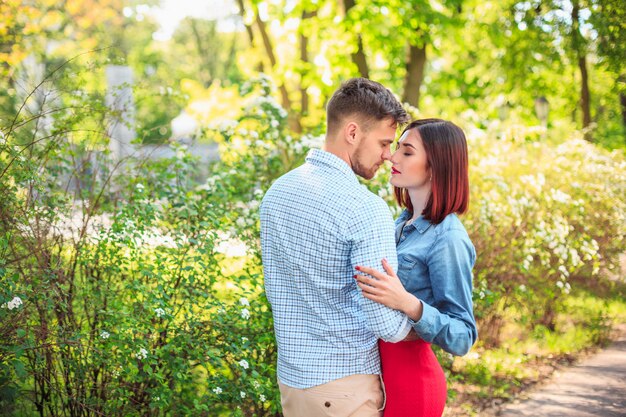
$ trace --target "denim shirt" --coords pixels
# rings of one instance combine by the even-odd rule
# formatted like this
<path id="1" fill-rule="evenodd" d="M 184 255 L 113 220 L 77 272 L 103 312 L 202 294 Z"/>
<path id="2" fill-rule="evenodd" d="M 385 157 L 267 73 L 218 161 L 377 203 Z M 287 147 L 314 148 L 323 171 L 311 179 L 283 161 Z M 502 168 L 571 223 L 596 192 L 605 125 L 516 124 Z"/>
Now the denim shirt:
<path id="1" fill-rule="evenodd" d="M 432 224 L 421 216 L 409 225 L 405 225 L 411 215 L 406 209 L 396 221 L 396 237 L 399 267 L 398 275 L 406 290 L 421 300 L 423 304 L 423 314 L 419 321 L 410 321 L 417 334 L 424 340 L 437 345 L 447 352 L 460 356 L 466 354 L 477 339 L 477 328 L 473 313 L 472 294 L 472 271 L 476 258 L 475 249 L 465 229 L 456 214 L 449 214 L 439 225 Z"/>

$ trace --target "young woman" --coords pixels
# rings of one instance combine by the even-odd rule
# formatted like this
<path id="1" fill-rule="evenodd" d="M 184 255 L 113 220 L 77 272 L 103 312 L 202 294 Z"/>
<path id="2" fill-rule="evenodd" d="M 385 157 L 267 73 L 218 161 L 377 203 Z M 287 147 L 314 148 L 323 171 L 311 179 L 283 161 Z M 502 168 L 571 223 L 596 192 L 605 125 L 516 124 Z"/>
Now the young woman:
<path id="1" fill-rule="evenodd" d="M 477 333 L 472 304 L 472 270 L 476 256 L 474 247 L 457 215 L 465 212 L 468 206 L 469 192 L 467 146 L 464 132 L 453 123 L 437 119 L 426 119 L 412 122 L 404 131 L 391 160 L 393 164 L 391 183 L 394 187 L 397 201 L 405 209 L 396 222 L 396 238 L 399 266 L 397 275 L 383 259 L 385 274 L 369 268 L 356 266 L 358 270 L 375 278 L 355 275 L 365 297 L 403 312 L 409 317 L 414 331 L 413 340 L 396 343 L 379 342 L 382 370 L 386 393 L 385 417 L 438 417 L 442 415 L 447 395 L 445 375 L 430 347 L 432 342 L 453 355 L 465 355 L 476 341 Z"/>

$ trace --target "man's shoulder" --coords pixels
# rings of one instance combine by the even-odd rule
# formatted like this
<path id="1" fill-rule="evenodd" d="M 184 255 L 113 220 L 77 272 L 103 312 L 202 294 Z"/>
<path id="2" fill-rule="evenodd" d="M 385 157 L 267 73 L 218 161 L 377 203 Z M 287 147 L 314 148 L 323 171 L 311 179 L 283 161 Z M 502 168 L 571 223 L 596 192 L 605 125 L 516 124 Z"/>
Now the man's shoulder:
<path id="1" fill-rule="evenodd" d="M 392 220 L 392 217 L 390 209 L 386 202 L 379 196 L 371 192 L 363 185 L 356 195 L 354 209 L 352 212 L 353 220 L 370 222 L 375 221 L 385 221 Z"/>
<path id="2" fill-rule="evenodd" d="M 296 185 L 297 187 L 298 178 L 301 177 L 300 171 L 303 169 L 304 165 L 301 165 L 282 175 L 274 181 L 265 193 L 264 198 L 265 199 L 273 194 L 278 193 L 282 190 L 291 186 Z"/>

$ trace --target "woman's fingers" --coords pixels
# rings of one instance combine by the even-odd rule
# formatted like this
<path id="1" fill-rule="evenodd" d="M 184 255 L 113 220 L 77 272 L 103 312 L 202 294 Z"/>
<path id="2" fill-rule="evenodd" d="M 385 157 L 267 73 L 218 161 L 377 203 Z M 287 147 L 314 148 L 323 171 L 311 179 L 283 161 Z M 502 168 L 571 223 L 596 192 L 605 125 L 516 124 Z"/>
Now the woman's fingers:
<path id="1" fill-rule="evenodd" d="M 393 268 L 386 259 L 383 259 L 382 262 L 383 267 L 387 274 L 391 276 L 396 276 L 395 272 Z"/>
<path id="2" fill-rule="evenodd" d="M 356 269 L 360 272 L 367 274 L 376 278 L 380 280 L 384 280 L 386 278 L 386 274 L 377 270 L 373 268 L 362 266 L 356 266 L 355 269 Z"/>
<path id="3" fill-rule="evenodd" d="M 375 299 L 373 298 L 374 296 L 377 300 L 380 295 L 380 289 L 368 285 L 361 282 L 357 282 L 357 285 L 361 288 L 362 292 L 365 297 L 371 299 Z"/>
<path id="4" fill-rule="evenodd" d="M 368 286 L 371 287 L 376 287 L 378 281 L 374 279 L 367 277 L 363 275 L 354 275 L 354 277 L 358 282 Z"/>

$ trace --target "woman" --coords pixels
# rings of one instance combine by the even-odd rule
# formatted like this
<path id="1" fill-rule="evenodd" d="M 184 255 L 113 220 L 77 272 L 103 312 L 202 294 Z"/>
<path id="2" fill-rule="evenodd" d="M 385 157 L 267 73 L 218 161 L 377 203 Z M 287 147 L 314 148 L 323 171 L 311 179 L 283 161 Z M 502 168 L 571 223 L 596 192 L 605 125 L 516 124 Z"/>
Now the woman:
<path id="1" fill-rule="evenodd" d="M 395 343 L 379 342 L 379 346 L 386 394 L 385 417 L 429 417 L 442 416 L 447 395 L 445 375 L 430 347 L 432 342 L 453 355 L 465 355 L 478 337 L 472 306 L 472 270 L 476 256 L 474 247 L 457 215 L 466 212 L 469 196 L 467 145 L 463 131 L 451 122 L 435 119 L 413 121 L 404 131 L 391 160 L 393 164 L 391 183 L 394 187 L 397 202 L 406 209 L 396 221 L 396 236 L 399 267 L 397 275 L 384 259 L 383 264 L 386 274 L 368 268 L 356 266 L 358 270 L 375 278 L 357 275 L 358 284 L 367 298 L 403 312 L 408 316 L 415 332 L 414 340 Z"/>

